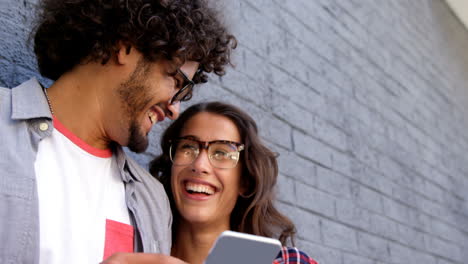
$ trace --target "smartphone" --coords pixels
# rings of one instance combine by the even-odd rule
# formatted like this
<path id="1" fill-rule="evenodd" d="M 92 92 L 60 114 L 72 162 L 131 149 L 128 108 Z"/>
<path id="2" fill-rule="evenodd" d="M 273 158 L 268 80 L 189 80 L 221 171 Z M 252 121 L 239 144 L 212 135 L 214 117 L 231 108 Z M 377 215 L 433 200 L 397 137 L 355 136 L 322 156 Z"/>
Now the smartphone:
<path id="1" fill-rule="evenodd" d="M 211 249 L 207 258 L 204 263 L 209 264 L 271 264 L 279 253 L 281 249 L 281 244 L 279 240 L 260 236 L 231 231 L 224 231 L 217 239 Z"/>

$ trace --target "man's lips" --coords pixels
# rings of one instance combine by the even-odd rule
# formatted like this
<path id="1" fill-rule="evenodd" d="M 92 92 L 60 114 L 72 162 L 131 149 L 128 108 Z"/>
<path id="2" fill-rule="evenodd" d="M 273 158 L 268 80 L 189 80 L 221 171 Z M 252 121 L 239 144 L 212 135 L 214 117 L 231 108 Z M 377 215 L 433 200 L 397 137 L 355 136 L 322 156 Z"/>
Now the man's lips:
<path id="1" fill-rule="evenodd" d="M 163 110 L 157 105 L 153 105 L 148 111 L 148 116 L 152 124 L 156 123 L 156 121 L 160 122 L 164 120 L 165 118 L 165 114 Z"/>

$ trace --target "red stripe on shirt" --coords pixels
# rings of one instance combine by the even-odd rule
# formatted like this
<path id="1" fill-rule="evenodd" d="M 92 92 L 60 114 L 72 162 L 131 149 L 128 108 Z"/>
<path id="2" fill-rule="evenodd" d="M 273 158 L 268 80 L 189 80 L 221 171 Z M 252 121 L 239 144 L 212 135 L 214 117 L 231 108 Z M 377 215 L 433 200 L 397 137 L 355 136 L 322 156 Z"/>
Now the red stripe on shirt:
<path id="1" fill-rule="evenodd" d="M 54 116 L 53 118 L 53 122 L 54 128 L 58 130 L 58 131 L 79 147 L 90 154 L 101 158 L 107 158 L 112 157 L 112 153 L 111 149 L 99 149 L 91 146 L 81 139 L 79 138 L 70 131 Z"/>

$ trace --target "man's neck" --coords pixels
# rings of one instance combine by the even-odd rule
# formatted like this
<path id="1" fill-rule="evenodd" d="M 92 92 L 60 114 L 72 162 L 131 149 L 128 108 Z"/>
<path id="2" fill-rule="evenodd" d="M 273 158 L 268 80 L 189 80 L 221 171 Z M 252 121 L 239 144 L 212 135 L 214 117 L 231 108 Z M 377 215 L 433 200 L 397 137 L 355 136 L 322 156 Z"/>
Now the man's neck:
<path id="1" fill-rule="evenodd" d="M 214 224 L 199 226 L 201 225 L 194 225 L 185 223 L 178 226 L 171 254 L 172 255 L 185 261 L 192 264 L 201 264 L 205 261 L 212 246 L 218 236 L 224 231 L 229 229 L 229 225 L 218 225 Z"/>
<path id="2" fill-rule="evenodd" d="M 105 149 L 109 148 L 111 142 L 106 139 L 105 132 L 102 122 L 101 102 L 99 100 L 99 91 L 103 84 L 103 81 L 99 79 L 99 72 L 90 73 L 88 69 L 80 69 L 65 74 L 58 79 L 51 87 L 47 89 L 47 92 L 54 115 L 68 130 L 91 146 L 100 149 Z"/>

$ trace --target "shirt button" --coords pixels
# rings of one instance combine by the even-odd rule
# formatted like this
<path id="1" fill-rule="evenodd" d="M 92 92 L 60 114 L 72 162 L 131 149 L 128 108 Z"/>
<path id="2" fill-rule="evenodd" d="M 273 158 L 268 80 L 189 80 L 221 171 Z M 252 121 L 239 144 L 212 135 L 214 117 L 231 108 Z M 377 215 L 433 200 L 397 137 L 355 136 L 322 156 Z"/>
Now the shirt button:
<path id="1" fill-rule="evenodd" d="M 47 123 L 43 122 L 44 123 L 40 123 L 39 128 L 41 131 L 45 131 L 48 130 L 49 126 Z"/>

